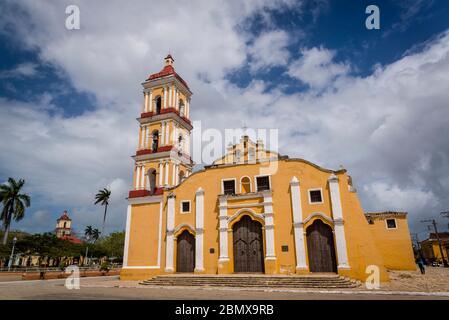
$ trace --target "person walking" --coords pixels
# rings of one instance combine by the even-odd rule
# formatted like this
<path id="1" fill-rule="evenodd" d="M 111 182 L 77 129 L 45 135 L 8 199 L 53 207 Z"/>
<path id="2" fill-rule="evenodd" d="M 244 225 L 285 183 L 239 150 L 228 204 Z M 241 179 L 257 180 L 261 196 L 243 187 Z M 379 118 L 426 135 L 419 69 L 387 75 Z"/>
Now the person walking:
<path id="1" fill-rule="evenodd" d="M 421 274 L 425 274 L 425 267 L 423 259 L 420 257 L 418 257 L 416 261 L 421 272 Z"/>

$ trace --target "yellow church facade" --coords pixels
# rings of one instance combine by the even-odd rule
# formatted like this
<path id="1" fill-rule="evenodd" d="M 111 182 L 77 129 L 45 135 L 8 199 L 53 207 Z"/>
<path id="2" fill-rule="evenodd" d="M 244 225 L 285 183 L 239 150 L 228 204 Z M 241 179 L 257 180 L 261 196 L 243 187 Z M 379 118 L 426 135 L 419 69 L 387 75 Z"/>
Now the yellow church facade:
<path id="1" fill-rule="evenodd" d="M 266 150 L 262 141 L 253 142 L 246 134 L 235 144 L 228 147 L 226 155 L 200 170 L 192 173 L 193 163 L 190 157 L 190 132 L 192 128 L 189 116 L 191 92 L 186 83 L 173 69 L 173 58 L 169 55 L 161 72 L 151 75 L 144 83 L 144 101 L 140 118 L 139 146 L 135 156 L 133 188 L 129 193 L 123 266 L 120 279 L 147 279 L 155 275 L 189 272 L 195 274 L 214 274 L 253 273 L 299 275 L 328 272 L 365 281 L 371 265 L 380 271 L 380 281 L 388 281 L 387 269 L 416 270 L 406 213 L 396 212 L 364 213 L 351 179 L 345 169 L 329 170 L 302 159 L 294 159 Z"/>

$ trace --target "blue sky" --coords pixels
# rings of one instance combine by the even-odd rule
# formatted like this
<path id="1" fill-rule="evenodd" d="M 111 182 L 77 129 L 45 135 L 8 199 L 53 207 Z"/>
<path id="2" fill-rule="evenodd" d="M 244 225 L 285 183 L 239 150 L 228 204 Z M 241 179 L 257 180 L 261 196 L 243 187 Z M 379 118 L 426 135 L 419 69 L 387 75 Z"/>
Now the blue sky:
<path id="1" fill-rule="evenodd" d="M 54 220 L 67 208 L 77 230 L 82 230 L 87 225 L 101 226 L 102 209 L 93 205 L 93 196 L 98 189 L 109 185 L 114 195 L 106 231 L 124 229 L 126 194 L 131 184 L 132 162 L 130 157 L 137 144 L 137 118 L 141 102 L 141 83 L 148 74 L 161 70 L 162 59 L 169 50 L 174 55 L 176 68 L 193 90 L 191 118 L 202 121 L 202 126 L 222 130 L 247 123 L 256 128 L 276 128 L 280 130 L 280 152 L 292 156 L 304 158 L 331 169 L 343 164 L 353 177 L 365 210 L 408 210 L 411 229 L 424 237 L 427 229 L 419 220 L 449 209 L 449 143 L 441 137 L 449 128 L 449 113 L 447 105 L 448 55 L 449 2 L 445 1 L 295 1 L 288 0 L 243 2 L 194 1 L 187 3 L 166 2 L 158 4 L 137 0 L 131 8 L 118 1 L 92 3 L 88 1 L 43 1 L 39 3 L 6 1 L 0 16 L 0 101 L 2 140 L 0 144 L 0 180 L 5 181 L 9 176 L 25 178 L 33 201 L 25 220 L 14 226 L 34 233 L 54 229 Z M 70 4 L 78 4 L 81 12 L 81 30 L 65 30 L 65 7 Z M 374 3 L 380 7 L 381 30 L 367 30 L 365 7 Z M 449 222 L 439 218 L 441 229 Z"/>

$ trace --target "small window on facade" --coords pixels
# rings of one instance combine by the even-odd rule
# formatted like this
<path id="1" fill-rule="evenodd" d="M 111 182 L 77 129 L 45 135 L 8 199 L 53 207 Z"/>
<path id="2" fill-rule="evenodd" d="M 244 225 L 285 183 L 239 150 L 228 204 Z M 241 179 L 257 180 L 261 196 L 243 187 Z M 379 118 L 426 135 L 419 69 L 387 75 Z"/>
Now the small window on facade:
<path id="1" fill-rule="evenodd" d="M 189 213 L 190 211 L 190 201 L 182 201 L 181 204 L 181 212 L 184 213 Z"/>
<path id="2" fill-rule="evenodd" d="M 250 178 L 248 177 L 243 177 L 241 180 L 241 193 L 247 193 L 251 192 L 251 187 Z"/>
<path id="3" fill-rule="evenodd" d="M 388 219 L 386 220 L 387 228 L 390 229 L 396 229 L 397 225 L 396 227 L 396 220 L 394 219 Z"/>
<path id="4" fill-rule="evenodd" d="M 322 197 L 321 190 L 311 190 L 309 191 L 310 197 L 310 202 L 313 203 L 319 203 L 323 202 L 322 199 Z"/>
<path id="5" fill-rule="evenodd" d="M 223 190 L 224 194 L 231 195 L 236 193 L 235 190 L 235 181 L 233 180 L 226 180 L 224 181 L 223 182 Z"/>
<path id="6" fill-rule="evenodd" d="M 261 177 L 257 177 L 256 179 L 257 187 L 257 191 L 258 191 L 270 190 L 270 185 L 269 176 L 263 176 Z"/>

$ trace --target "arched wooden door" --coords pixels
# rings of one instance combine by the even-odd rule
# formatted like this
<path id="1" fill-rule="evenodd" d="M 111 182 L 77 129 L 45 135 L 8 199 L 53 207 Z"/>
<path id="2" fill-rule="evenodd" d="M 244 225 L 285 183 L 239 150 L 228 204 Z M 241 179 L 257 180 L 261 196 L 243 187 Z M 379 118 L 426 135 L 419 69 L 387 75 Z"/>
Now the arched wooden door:
<path id="1" fill-rule="evenodd" d="M 262 227 L 260 223 L 252 220 L 249 216 L 244 216 L 241 220 L 234 224 L 233 229 L 233 243 L 234 265 L 234 272 L 264 272 L 263 246 Z"/>
<path id="2" fill-rule="evenodd" d="M 193 272 L 195 264 L 195 239 L 193 235 L 186 230 L 177 237 L 177 255 L 176 272 Z"/>
<path id="3" fill-rule="evenodd" d="M 307 244 L 309 263 L 309 270 L 312 272 L 337 272 L 335 252 L 334 241 L 332 230 L 330 227 L 319 220 L 315 220 L 313 224 L 307 228 L 306 236 L 307 238 Z"/>

